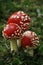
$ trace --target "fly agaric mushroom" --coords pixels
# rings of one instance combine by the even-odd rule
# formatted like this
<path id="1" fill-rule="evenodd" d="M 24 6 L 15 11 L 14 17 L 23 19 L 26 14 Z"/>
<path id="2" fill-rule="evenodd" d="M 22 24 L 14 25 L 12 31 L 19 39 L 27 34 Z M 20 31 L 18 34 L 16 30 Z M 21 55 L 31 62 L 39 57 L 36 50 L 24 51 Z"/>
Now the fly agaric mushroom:
<path id="1" fill-rule="evenodd" d="M 13 51 L 14 49 L 15 53 L 18 49 L 17 48 L 17 44 L 16 39 L 20 37 L 21 35 L 21 29 L 18 25 L 14 23 L 9 23 L 11 24 L 7 24 L 4 28 L 3 32 L 1 33 L 3 33 L 3 37 L 10 39 L 10 41 L 11 51 Z"/>
<path id="2" fill-rule="evenodd" d="M 33 49 L 34 49 L 39 45 L 38 42 L 39 44 L 39 39 L 36 33 L 31 31 L 28 31 L 24 32 L 22 36 L 21 43 L 22 46 L 25 50 L 26 53 L 28 51 L 29 54 L 33 56 Z"/>
<path id="3" fill-rule="evenodd" d="M 15 23 L 19 25 L 21 27 L 22 31 L 23 32 L 29 29 L 30 25 L 30 18 L 27 14 L 22 11 L 17 11 L 19 12 L 16 12 L 10 16 L 8 20 L 8 24 L 11 23 Z M 18 39 L 17 42 L 18 47 L 20 47 L 21 46 L 20 41 L 22 40 Z"/>
<path id="4" fill-rule="evenodd" d="M 17 11 L 19 12 L 16 12 L 10 16 L 8 20 L 8 24 L 11 23 L 15 23 L 19 25 L 21 27 L 22 31 L 22 32 L 28 30 L 30 25 L 30 18 L 27 14 L 22 11 Z"/>

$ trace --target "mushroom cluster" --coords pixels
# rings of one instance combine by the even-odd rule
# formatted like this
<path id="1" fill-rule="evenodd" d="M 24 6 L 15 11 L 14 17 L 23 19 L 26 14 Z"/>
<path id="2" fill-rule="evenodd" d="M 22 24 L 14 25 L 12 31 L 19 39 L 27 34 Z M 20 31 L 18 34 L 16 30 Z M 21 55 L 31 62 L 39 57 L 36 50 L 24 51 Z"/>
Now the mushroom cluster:
<path id="1" fill-rule="evenodd" d="M 33 51 L 36 47 L 37 49 L 37 46 L 39 46 L 38 42 L 39 44 L 39 39 L 36 33 L 32 31 L 29 31 L 31 21 L 29 16 L 25 13 L 23 11 L 19 11 L 14 13 L 8 18 L 8 21 L 6 26 L 5 26 L 3 31 L 2 31 L 4 39 L 5 38 L 6 38 L 10 39 L 10 43 L 11 51 L 15 50 L 13 51 L 17 52 L 18 50 L 18 48 L 22 47 L 23 48 L 25 52 L 27 52 L 32 55 L 33 55 Z"/>

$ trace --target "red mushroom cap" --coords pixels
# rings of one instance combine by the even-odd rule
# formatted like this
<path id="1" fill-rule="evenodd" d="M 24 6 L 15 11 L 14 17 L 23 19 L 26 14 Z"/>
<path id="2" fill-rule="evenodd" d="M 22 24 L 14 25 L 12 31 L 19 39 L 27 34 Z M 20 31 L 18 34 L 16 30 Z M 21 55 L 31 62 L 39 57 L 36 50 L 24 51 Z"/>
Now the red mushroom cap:
<path id="1" fill-rule="evenodd" d="M 19 12 L 16 12 L 10 16 L 8 20 L 8 24 L 11 23 L 15 23 L 19 25 L 21 27 L 22 31 L 28 30 L 28 29 L 30 25 L 30 18 L 27 14 L 22 11 L 17 11 Z"/>
<path id="2" fill-rule="evenodd" d="M 21 29 L 18 25 L 14 23 L 9 23 L 11 24 L 7 24 L 4 28 L 3 32 L 1 33 L 3 33 L 3 37 L 9 38 L 14 37 L 19 37 L 21 34 Z"/>
<path id="3" fill-rule="evenodd" d="M 33 47 L 39 46 L 38 45 L 39 41 L 38 37 L 35 32 L 29 31 L 27 31 L 23 33 L 21 42 L 22 46 L 22 47 L 26 48 L 26 46 Z"/>

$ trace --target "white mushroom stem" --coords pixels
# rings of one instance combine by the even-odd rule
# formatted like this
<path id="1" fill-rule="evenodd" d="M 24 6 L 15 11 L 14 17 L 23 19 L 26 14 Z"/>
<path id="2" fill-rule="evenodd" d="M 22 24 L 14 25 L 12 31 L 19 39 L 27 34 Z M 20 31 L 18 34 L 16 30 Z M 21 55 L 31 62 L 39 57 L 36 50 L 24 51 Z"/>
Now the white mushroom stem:
<path id="1" fill-rule="evenodd" d="M 17 47 L 17 41 L 15 39 L 11 39 L 10 42 L 11 51 L 13 51 L 17 52 L 18 48 Z"/>
<path id="2" fill-rule="evenodd" d="M 17 40 L 17 45 L 19 49 L 21 46 L 21 39 L 19 37 Z"/>
<path id="3" fill-rule="evenodd" d="M 34 54 L 34 50 L 32 49 L 31 48 L 28 52 L 30 56 L 33 56 Z"/>
<path id="4" fill-rule="evenodd" d="M 25 48 L 27 49 L 23 50 L 31 56 L 35 55 L 34 54 L 34 50 L 32 48 L 28 47 Z"/>

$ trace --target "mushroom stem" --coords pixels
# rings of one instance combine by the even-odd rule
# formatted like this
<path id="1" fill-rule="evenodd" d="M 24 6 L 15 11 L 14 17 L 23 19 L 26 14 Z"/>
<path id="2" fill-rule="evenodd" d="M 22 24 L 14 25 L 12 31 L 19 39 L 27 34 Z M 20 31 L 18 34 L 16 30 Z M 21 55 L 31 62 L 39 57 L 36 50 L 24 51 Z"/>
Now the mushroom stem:
<path id="1" fill-rule="evenodd" d="M 34 50 L 32 49 L 31 48 L 28 52 L 30 56 L 33 56 L 34 54 Z"/>
<path id="2" fill-rule="evenodd" d="M 11 39 L 10 42 L 11 51 L 13 51 L 17 52 L 18 48 L 17 47 L 17 43 L 15 39 Z"/>
<path id="3" fill-rule="evenodd" d="M 27 46 L 25 50 L 23 50 L 31 56 L 35 55 L 34 54 L 34 50 L 31 48 Z"/>
<path id="4" fill-rule="evenodd" d="M 17 44 L 18 48 L 21 47 L 21 39 L 19 39 L 21 38 L 17 39 Z"/>

